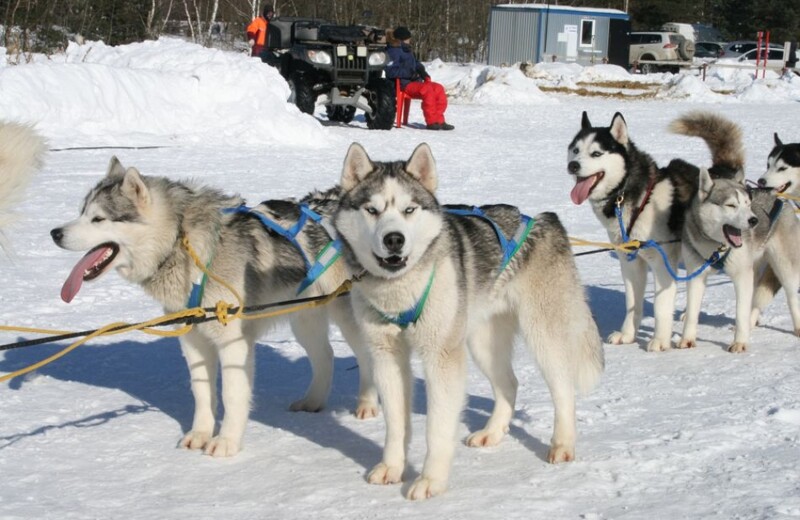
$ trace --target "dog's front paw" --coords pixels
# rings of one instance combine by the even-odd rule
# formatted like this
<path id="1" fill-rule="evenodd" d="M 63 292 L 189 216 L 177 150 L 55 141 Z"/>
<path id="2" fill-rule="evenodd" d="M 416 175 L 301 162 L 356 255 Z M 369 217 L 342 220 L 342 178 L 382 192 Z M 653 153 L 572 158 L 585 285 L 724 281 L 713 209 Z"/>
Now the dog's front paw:
<path id="1" fill-rule="evenodd" d="M 430 498 L 441 494 L 447 489 L 447 480 L 433 479 L 423 476 L 419 476 L 414 482 L 408 491 L 407 498 L 414 500 L 421 500 Z"/>
<path id="2" fill-rule="evenodd" d="M 631 344 L 635 342 L 634 334 L 625 334 L 619 331 L 615 331 L 609 335 L 606 342 L 614 345 Z"/>
<path id="3" fill-rule="evenodd" d="M 212 432 L 208 431 L 198 431 L 192 430 L 185 435 L 181 440 L 179 444 L 180 447 L 193 450 L 198 449 L 203 449 L 212 437 Z"/>
<path id="4" fill-rule="evenodd" d="M 673 347 L 670 340 L 664 340 L 653 338 L 648 342 L 647 349 L 648 352 L 660 352 L 669 350 Z"/>
<path id="5" fill-rule="evenodd" d="M 368 419 L 377 417 L 379 414 L 379 407 L 377 403 L 373 401 L 366 401 L 362 402 L 359 402 L 355 411 L 354 410 L 354 414 L 359 420 Z"/>
<path id="6" fill-rule="evenodd" d="M 230 457 L 236 455 L 239 451 L 240 448 L 239 443 L 229 438 L 218 436 L 211 439 L 207 444 L 204 451 L 204 454 L 216 457 Z"/>
<path id="7" fill-rule="evenodd" d="M 678 345 L 680 349 L 684 349 L 695 348 L 696 346 L 696 339 L 694 338 L 683 338 Z"/>
<path id="8" fill-rule="evenodd" d="M 475 432 L 468 436 L 465 442 L 468 447 L 489 447 L 498 445 L 508 430 L 507 426 L 506 428 L 498 430 L 483 429 Z"/>
<path id="9" fill-rule="evenodd" d="M 402 479 L 403 468 L 398 466 L 390 466 L 382 462 L 374 467 L 369 473 L 366 480 L 371 484 L 386 485 L 399 483 Z"/>
<path id="10" fill-rule="evenodd" d="M 742 353 L 747 351 L 747 344 L 743 342 L 734 342 L 728 349 L 729 352 L 734 353 Z"/>
<path id="11" fill-rule="evenodd" d="M 304 398 L 304 399 L 299 400 L 292 403 L 289 408 L 291 412 L 306 412 L 315 413 L 321 411 L 324 407 L 325 403 L 315 399 Z"/>
<path id="12" fill-rule="evenodd" d="M 565 445 L 555 444 L 551 446 L 548 456 L 548 463 L 555 464 L 563 462 L 572 462 L 575 458 L 575 450 L 574 445 Z"/>

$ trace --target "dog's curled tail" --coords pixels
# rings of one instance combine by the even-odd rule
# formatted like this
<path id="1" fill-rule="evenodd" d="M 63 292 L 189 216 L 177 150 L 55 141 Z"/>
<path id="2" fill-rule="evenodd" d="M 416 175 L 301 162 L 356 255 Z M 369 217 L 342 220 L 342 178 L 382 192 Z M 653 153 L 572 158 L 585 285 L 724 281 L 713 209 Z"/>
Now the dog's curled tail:
<path id="1" fill-rule="evenodd" d="M 727 167 L 734 171 L 744 170 L 745 160 L 742 133 L 741 128 L 735 123 L 715 113 L 700 110 L 687 113 L 672 122 L 669 126 L 669 130 L 674 133 L 689 136 L 700 137 L 706 142 L 712 154 L 713 165 Z"/>
<path id="2" fill-rule="evenodd" d="M 45 141 L 30 127 L 16 123 L 0 122 L 0 231 L 12 219 L 13 215 L 11 211 L 12 205 L 19 201 L 33 173 L 41 166 L 46 150 Z"/>

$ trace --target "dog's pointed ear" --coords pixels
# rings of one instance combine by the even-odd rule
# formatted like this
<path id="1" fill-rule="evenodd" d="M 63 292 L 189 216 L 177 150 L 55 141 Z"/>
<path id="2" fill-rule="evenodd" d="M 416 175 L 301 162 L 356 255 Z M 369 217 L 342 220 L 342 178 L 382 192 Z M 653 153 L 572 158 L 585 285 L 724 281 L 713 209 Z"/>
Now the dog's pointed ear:
<path id="1" fill-rule="evenodd" d="M 107 177 L 120 177 L 124 176 L 126 170 L 116 156 L 112 156 L 109 163 L 107 170 Z"/>
<path id="2" fill-rule="evenodd" d="M 592 127 L 591 123 L 588 117 L 588 113 L 584 110 L 582 114 L 581 124 L 581 128 L 584 130 L 588 129 Z"/>
<path id="3" fill-rule="evenodd" d="M 708 197 L 712 188 L 713 188 L 714 182 L 709 172 L 706 168 L 700 168 L 699 177 L 698 197 L 699 197 L 701 201 L 705 201 Z"/>
<path id="4" fill-rule="evenodd" d="M 373 164 L 364 148 L 359 143 L 353 142 L 349 148 L 345 158 L 340 184 L 345 191 L 349 191 L 365 178 L 366 176 L 374 170 Z"/>
<path id="5" fill-rule="evenodd" d="M 782 142 L 779 138 L 777 132 L 775 132 L 774 135 L 775 146 L 782 146 L 783 144 Z"/>
<path id="6" fill-rule="evenodd" d="M 745 174 L 744 169 L 740 167 L 741 168 L 738 168 L 734 175 L 734 180 L 739 183 L 743 185 L 745 184 Z"/>
<path id="7" fill-rule="evenodd" d="M 619 143 L 627 147 L 629 141 L 627 125 L 621 113 L 617 112 L 612 119 L 610 130 L 612 137 Z"/>
<path id="8" fill-rule="evenodd" d="M 438 183 L 435 160 L 434 160 L 431 149 L 427 143 L 420 143 L 415 149 L 405 165 L 405 171 L 417 180 L 431 193 L 435 193 Z"/>
<path id="9" fill-rule="evenodd" d="M 125 171 L 121 189 L 122 193 L 136 204 L 140 208 L 147 206 L 150 202 L 150 193 L 139 171 L 135 168 L 131 167 Z"/>

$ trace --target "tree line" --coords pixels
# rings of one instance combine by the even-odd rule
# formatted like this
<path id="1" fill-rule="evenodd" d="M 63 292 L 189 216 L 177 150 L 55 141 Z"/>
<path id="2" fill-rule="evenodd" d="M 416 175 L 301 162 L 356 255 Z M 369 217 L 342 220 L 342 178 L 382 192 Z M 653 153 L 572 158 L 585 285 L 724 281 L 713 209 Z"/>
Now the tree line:
<path id="1" fill-rule="evenodd" d="M 357 23 L 387 28 L 403 25 L 412 29 L 414 46 L 419 56 L 427 60 L 435 58 L 460 62 L 485 61 L 490 7 L 499 3 L 548 3 L 552 6 L 595 7 L 628 10 L 634 30 L 655 29 L 665 22 L 705 23 L 720 29 L 727 39 L 754 39 L 757 30 L 770 30 L 772 41 L 796 40 L 800 35 L 800 0 L 585 0 L 581 1 L 459 0 L 265 0 L 280 16 L 299 16 L 320 18 L 341 24 Z M 71 39 L 103 40 L 109 46 L 156 38 L 162 35 L 178 35 L 200 44 L 225 48 L 245 48 L 244 29 L 248 22 L 262 10 L 264 0 L 0 0 L 0 43 L 9 53 L 52 52 L 65 46 Z"/>

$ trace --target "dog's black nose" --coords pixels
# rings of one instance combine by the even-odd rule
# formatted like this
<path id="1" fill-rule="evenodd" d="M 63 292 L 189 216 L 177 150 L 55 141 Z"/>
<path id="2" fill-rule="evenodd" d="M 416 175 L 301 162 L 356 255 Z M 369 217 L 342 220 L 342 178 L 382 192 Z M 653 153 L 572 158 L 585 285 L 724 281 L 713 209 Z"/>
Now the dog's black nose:
<path id="1" fill-rule="evenodd" d="M 752 217 L 748 219 L 748 222 L 751 227 L 755 227 L 758 223 L 759 222 L 757 217 Z"/>
<path id="2" fill-rule="evenodd" d="M 383 237 L 383 242 L 389 252 L 396 253 L 401 251 L 405 241 L 404 237 L 401 233 L 397 232 L 390 232 Z"/>
<path id="3" fill-rule="evenodd" d="M 53 240 L 56 244 L 60 244 L 60 243 L 63 238 L 63 229 L 61 228 L 56 228 L 52 230 L 51 230 L 50 234 Z"/>
<path id="4" fill-rule="evenodd" d="M 580 170 L 580 163 L 576 161 L 570 161 L 568 165 L 568 171 L 573 174 L 577 174 Z"/>
<path id="5" fill-rule="evenodd" d="M 763 178 L 759 178 L 757 182 L 759 187 L 764 187 L 766 184 L 766 180 Z"/>

